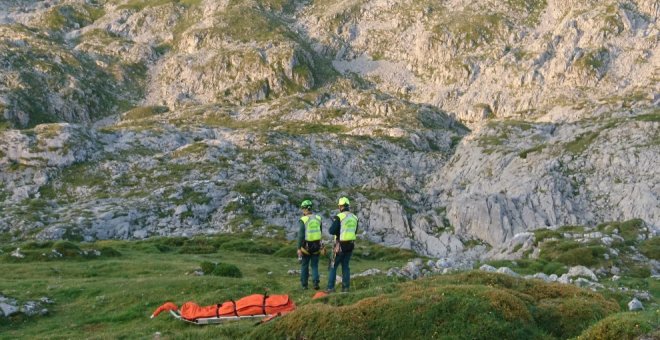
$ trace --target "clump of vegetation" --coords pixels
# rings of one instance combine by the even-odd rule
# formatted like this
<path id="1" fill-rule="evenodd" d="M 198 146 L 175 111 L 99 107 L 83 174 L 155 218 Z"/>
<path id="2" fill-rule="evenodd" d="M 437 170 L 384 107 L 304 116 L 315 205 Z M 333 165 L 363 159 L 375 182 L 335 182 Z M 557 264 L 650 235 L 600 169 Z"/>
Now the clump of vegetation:
<path id="1" fill-rule="evenodd" d="M 203 238 L 192 238 L 185 241 L 181 246 L 179 252 L 183 254 L 209 254 L 217 252 L 217 246 L 207 239 Z"/>
<path id="2" fill-rule="evenodd" d="M 535 260 L 529 259 L 520 259 L 518 260 L 497 260 L 484 262 L 487 264 L 497 268 L 502 267 L 507 267 L 522 275 L 532 275 L 541 272 L 549 275 L 554 274 L 559 276 L 567 272 L 568 270 L 567 266 L 561 262 L 551 261 L 540 259 Z M 480 265 L 476 265 L 477 269 Z"/>
<path id="3" fill-rule="evenodd" d="M 61 254 L 65 257 L 74 257 L 79 255 L 81 250 L 80 247 L 72 242 L 68 241 L 58 241 L 53 245 L 53 249 Z"/>
<path id="4" fill-rule="evenodd" d="M 610 56 L 609 52 L 607 48 L 602 48 L 592 51 L 588 51 L 581 56 L 575 60 L 575 65 L 578 69 L 582 70 L 599 78 L 603 76 L 607 65 L 608 65 Z"/>
<path id="5" fill-rule="evenodd" d="M 255 330 L 250 336 L 258 338 L 267 336 L 279 338 L 288 336 L 327 339 L 346 337 L 356 334 L 369 338 L 388 337 L 397 337 L 431 338 L 439 336 L 450 338 L 494 338 L 501 337 L 509 339 L 542 338 L 551 334 L 564 338 L 578 335 L 596 320 L 619 310 L 618 304 L 596 293 L 583 290 L 573 286 L 522 280 L 503 275 L 479 272 L 470 272 L 456 275 L 435 277 L 401 284 L 386 285 L 386 293 L 376 294 L 358 299 L 334 295 L 315 303 L 303 306 L 275 323 L 268 324 Z M 465 327 L 475 316 L 479 318 L 479 327 Z M 323 326 L 340 324 L 341 327 Z"/>
<path id="6" fill-rule="evenodd" d="M 554 261 L 563 263 L 572 266 L 580 265 L 589 266 L 593 266 L 604 261 L 604 255 L 607 251 L 605 247 L 596 243 L 582 244 L 572 240 L 566 240 L 562 239 L 545 242 L 541 245 L 541 253 L 540 258 L 547 261 Z"/>
<path id="7" fill-rule="evenodd" d="M 525 159 L 526 159 L 528 154 L 541 151 L 548 145 L 543 144 L 539 144 L 541 145 L 538 145 L 528 149 L 522 151 L 518 154 L 520 158 Z"/>
<path id="8" fill-rule="evenodd" d="M 623 237 L 626 242 L 630 242 L 637 241 L 641 231 L 641 229 L 645 227 L 644 221 L 640 219 L 634 219 L 629 221 L 619 222 L 611 222 L 602 224 L 596 227 L 598 230 L 606 233 L 611 234 L 616 230 L 621 237 Z"/>
<path id="9" fill-rule="evenodd" d="M 240 270 L 237 266 L 231 264 L 223 263 L 213 263 L 206 261 L 200 264 L 201 269 L 206 275 L 210 275 L 228 277 L 240 278 L 243 276 Z"/>
<path id="10" fill-rule="evenodd" d="M 165 106 L 146 106 L 144 107 L 138 107 L 126 112 L 122 116 L 122 120 L 134 120 L 148 118 L 160 115 L 169 111 L 169 108 Z"/>
<path id="11" fill-rule="evenodd" d="M 591 339 L 616 339 L 627 340 L 638 339 L 644 335 L 649 335 L 654 339 L 660 337 L 660 329 L 658 323 L 658 311 L 648 311 L 643 313 L 633 312 L 618 313 L 609 316 L 601 320 L 584 331 L 580 338 Z M 651 320 L 656 319 L 655 325 Z"/>
<path id="12" fill-rule="evenodd" d="M 389 248 L 375 244 L 358 244 L 355 248 L 353 253 L 354 259 L 359 258 L 386 261 L 396 261 L 409 260 L 419 256 L 411 250 L 395 248 Z"/>
<path id="13" fill-rule="evenodd" d="M 656 237 L 649 239 L 642 242 L 639 247 L 639 251 L 649 259 L 660 260 L 660 237 Z"/>
<path id="14" fill-rule="evenodd" d="M 579 135 L 574 141 L 568 142 L 565 146 L 566 151 L 570 152 L 570 153 L 578 155 L 584 152 L 595 140 L 599 136 L 599 132 L 595 131 L 593 132 L 589 132 Z"/>

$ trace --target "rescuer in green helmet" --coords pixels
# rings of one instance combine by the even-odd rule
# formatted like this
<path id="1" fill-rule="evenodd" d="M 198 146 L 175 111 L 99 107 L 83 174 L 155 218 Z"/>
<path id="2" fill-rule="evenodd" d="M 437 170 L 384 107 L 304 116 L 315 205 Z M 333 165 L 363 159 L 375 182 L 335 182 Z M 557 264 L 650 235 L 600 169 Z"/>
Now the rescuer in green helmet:
<path id="1" fill-rule="evenodd" d="M 335 246 L 333 250 L 334 261 L 331 265 L 328 280 L 327 291 L 332 293 L 335 289 L 336 274 L 337 268 L 341 263 L 342 269 L 342 292 L 348 292 L 350 285 L 350 270 L 349 263 L 354 247 L 354 242 L 356 238 L 358 227 L 358 218 L 350 210 L 350 203 L 349 199 L 345 197 L 341 197 L 338 202 L 339 212 L 333 219 L 329 232 L 335 239 Z"/>
<path id="2" fill-rule="evenodd" d="M 308 289 L 309 267 L 311 261 L 313 288 L 318 290 L 320 281 L 318 269 L 319 256 L 322 246 L 321 242 L 322 234 L 322 221 L 320 216 L 313 214 L 311 209 L 313 205 L 311 200 L 304 200 L 300 206 L 304 215 L 299 220 L 298 244 L 297 251 L 298 257 L 301 261 L 301 272 L 300 277 L 302 288 Z"/>

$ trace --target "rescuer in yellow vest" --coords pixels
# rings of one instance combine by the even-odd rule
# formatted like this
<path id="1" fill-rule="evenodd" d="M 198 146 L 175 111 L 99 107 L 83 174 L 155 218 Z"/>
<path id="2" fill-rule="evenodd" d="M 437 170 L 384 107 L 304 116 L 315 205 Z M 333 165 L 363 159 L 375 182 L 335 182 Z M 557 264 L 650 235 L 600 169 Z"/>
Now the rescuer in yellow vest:
<path id="1" fill-rule="evenodd" d="M 299 220 L 298 245 L 297 251 L 298 257 L 301 262 L 301 272 L 300 276 L 301 284 L 303 289 L 308 289 L 309 267 L 311 261 L 313 287 L 318 291 L 320 281 L 318 269 L 319 256 L 322 246 L 321 242 L 322 234 L 322 221 L 320 216 L 312 213 L 312 201 L 308 200 L 304 200 L 300 206 L 303 212 L 303 216 Z"/>
<path id="2" fill-rule="evenodd" d="M 333 222 L 330 228 L 329 233 L 334 236 L 335 240 L 334 254 L 335 258 L 334 262 L 330 269 L 328 280 L 327 291 L 331 292 L 335 291 L 335 285 L 337 268 L 341 263 L 342 269 L 342 292 L 348 292 L 350 285 L 350 270 L 349 263 L 354 247 L 354 242 L 356 238 L 358 227 L 358 218 L 350 210 L 350 203 L 347 197 L 341 197 L 338 202 L 340 212 L 333 218 Z"/>

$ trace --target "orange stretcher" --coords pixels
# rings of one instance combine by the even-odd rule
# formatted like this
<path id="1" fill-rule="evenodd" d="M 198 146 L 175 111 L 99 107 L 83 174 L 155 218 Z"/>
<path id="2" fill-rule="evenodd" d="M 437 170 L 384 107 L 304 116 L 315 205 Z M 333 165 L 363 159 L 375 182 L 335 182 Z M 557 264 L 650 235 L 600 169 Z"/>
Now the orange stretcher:
<path id="1" fill-rule="evenodd" d="M 230 321 L 261 318 L 262 323 L 295 310 L 296 306 L 294 302 L 290 299 L 288 295 L 271 295 L 254 294 L 242 298 L 236 301 L 232 300 L 219 304 L 207 306 L 200 306 L 192 302 L 185 302 L 179 310 L 177 305 L 171 302 L 167 302 L 156 309 L 151 316 L 152 319 L 164 311 L 169 311 L 171 315 L 177 319 L 198 325 L 224 323 L 222 322 Z"/>

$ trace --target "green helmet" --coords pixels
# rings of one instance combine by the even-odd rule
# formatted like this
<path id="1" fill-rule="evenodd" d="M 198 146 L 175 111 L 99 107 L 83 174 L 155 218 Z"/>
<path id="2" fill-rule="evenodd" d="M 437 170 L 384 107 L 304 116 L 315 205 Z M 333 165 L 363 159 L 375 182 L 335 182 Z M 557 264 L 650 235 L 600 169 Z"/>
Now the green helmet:
<path id="1" fill-rule="evenodd" d="M 350 205 L 350 202 L 348 198 L 346 197 L 341 197 L 338 202 L 338 204 L 339 206 Z"/>
<path id="2" fill-rule="evenodd" d="M 305 200 L 301 203 L 300 207 L 303 208 L 307 209 L 311 208 L 313 204 L 311 200 Z"/>

